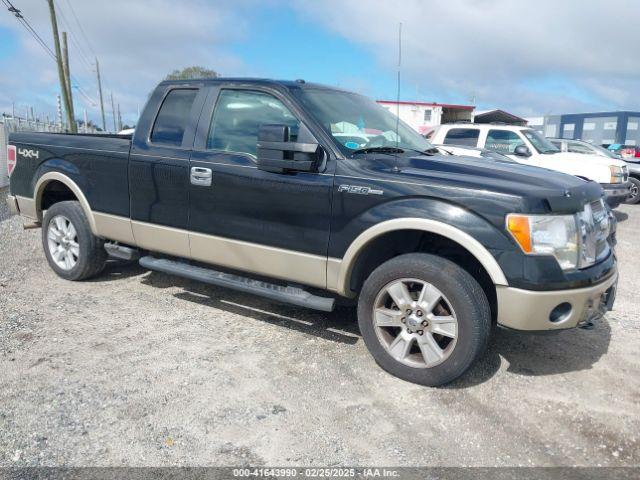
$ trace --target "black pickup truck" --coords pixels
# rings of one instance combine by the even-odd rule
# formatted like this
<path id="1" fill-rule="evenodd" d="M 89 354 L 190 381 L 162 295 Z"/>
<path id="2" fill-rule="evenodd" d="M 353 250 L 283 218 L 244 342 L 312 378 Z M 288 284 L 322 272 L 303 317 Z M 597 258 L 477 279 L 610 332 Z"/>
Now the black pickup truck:
<path id="1" fill-rule="evenodd" d="M 618 275 L 613 245 L 615 224 L 598 184 L 544 169 L 486 159 L 440 155 L 426 140 L 373 101 L 357 94 L 309 83 L 240 79 L 161 82 L 149 99 L 133 136 L 18 133 L 9 136 L 10 208 L 26 218 L 30 226 L 42 226 L 43 248 L 53 271 L 66 280 L 81 280 L 100 274 L 108 255 L 138 259 L 144 267 L 328 312 L 340 297 L 357 300 L 359 327 L 368 349 L 381 367 L 400 378 L 426 385 L 441 385 L 461 375 L 484 350 L 494 325 L 530 331 L 567 329 L 588 322 L 613 306 Z"/>

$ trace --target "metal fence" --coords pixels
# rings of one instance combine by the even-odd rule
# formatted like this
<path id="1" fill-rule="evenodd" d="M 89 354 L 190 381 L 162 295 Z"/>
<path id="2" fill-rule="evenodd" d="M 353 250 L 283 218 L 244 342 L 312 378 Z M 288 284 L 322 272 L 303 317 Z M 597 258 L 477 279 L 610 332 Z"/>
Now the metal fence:
<path id="1" fill-rule="evenodd" d="M 59 133 L 64 131 L 63 127 L 59 124 L 37 120 L 28 120 L 16 117 L 0 117 L 0 188 L 7 186 L 9 183 L 7 168 L 7 144 L 9 133 L 16 132 L 57 132 Z M 98 133 L 95 127 L 91 126 L 78 125 L 78 132 L 83 133 Z"/>

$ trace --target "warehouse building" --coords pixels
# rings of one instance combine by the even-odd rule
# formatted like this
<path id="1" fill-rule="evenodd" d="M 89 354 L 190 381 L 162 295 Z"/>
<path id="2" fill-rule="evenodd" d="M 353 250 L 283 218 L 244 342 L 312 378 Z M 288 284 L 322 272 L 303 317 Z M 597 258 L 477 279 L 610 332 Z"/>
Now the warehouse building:
<path id="1" fill-rule="evenodd" d="M 473 122 L 475 106 L 419 102 L 378 100 L 377 102 L 395 115 L 399 112 L 399 118 L 409 125 L 421 134 L 425 134 L 435 126 L 446 123 L 463 122 Z"/>
<path id="2" fill-rule="evenodd" d="M 551 115 L 528 118 L 529 126 L 537 130 L 546 137 L 557 137 L 569 139 L 581 139 L 599 145 L 609 145 L 615 143 L 625 145 L 640 145 L 640 112 L 626 111 L 617 111 L 613 112 L 605 112 L 574 114 Z"/>

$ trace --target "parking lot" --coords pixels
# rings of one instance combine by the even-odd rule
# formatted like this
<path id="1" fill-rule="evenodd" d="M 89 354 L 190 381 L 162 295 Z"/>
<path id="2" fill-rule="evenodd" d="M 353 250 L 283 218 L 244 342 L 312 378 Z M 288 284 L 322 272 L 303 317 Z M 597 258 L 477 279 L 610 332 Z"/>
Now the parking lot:
<path id="1" fill-rule="evenodd" d="M 327 314 L 282 305 L 115 262 L 95 281 L 76 283 L 62 281 L 49 269 L 40 245 L 40 230 L 23 230 L 21 218 L 9 217 L 4 200 L 6 189 L 0 196 L 0 462 L 0 466 L 52 465 L 89 466 L 150 465 L 483 465 L 560 465 L 619 466 L 640 464 L 640 318 L 640 261 L 635 238 L 640 228 L 640 207 L 624 206 L 618 209 L 618 251 L 621 278 L 615 310 L 592 330 L 572 330 L 553 335 L 524 335 L 497 329 L 488 352 L 468 374 L 446 388 L 432 389 L 403 382 L 378 369 L 359 337 L 354 310 L 346 308 Z"/>

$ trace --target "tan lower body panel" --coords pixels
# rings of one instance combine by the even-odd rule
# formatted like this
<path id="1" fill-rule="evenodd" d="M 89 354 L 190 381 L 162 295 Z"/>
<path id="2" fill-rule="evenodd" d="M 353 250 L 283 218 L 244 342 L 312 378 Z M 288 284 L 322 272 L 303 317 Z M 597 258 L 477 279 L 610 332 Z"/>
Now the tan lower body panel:
<path id="1" fill-rule="evenodd" d="M 327 289 L 334 292 L 338 292 L 340 290 L 339 286 L 339 282 L 340 272 L 342 265 L 342 259 L 332 258 L 328 258 L 327 265 Z"/>
<path id="2" fill-rule="evenodd" d="M 170 227 L 135 221 L 130 221 L 135 246 L 148 250 L 191 259 L 214 265 L 291 281 L 326 289 L 326 277 L 327 261 L 325 257 L 215 236 L 196 233 Z M 121 236 L 124 231 L 124 226 L 109 218 L 111 228 Z M 116 239 L 112 236 L 103 231 L 104 237 Z M 103 224 L 103 219 L 96 223 Z"/>
<path id="3" fill-rule="evenodd" d="M 165 226 L 135 221 L 131 221 L 131 227 L 136 246 L 153 251 L 181 257 L 190 258 L 189 236 L 187 231 Z"/>
<path id="4" fill-rule="evenodd" d="M 573 328 L 587 315 L 589 310 L 599 304 L 602 294 L 617 282 L 617 274 L 601 283 L 590 287 L 567 290 L 543 291 L 533 291 L 503 286 L 497 286 L 498 321 L 500 325 L 519 330 L 551 330 Z M 556 322 L 550 321 L 550 315 L 553 309 L 563 303 L 568 303 L 572 308 Z"/>
<path id="5" fill-rule="evenodd" d="M 96 235 L 124 243 L 130 245 L 137 245 L 133 235 L 132 224 L 130 219 L 118 216 L 97 212 L 93 213 L 96 229 Z"/>
<path id="6" fill-rule="evenodd" d="M 325 257 L 246 242 L 195 233 L 189 233 L 191 257 L 195 260 L 276 278 L 284 279 L 326 289 L 326 275 L 327 261 Z"/>

